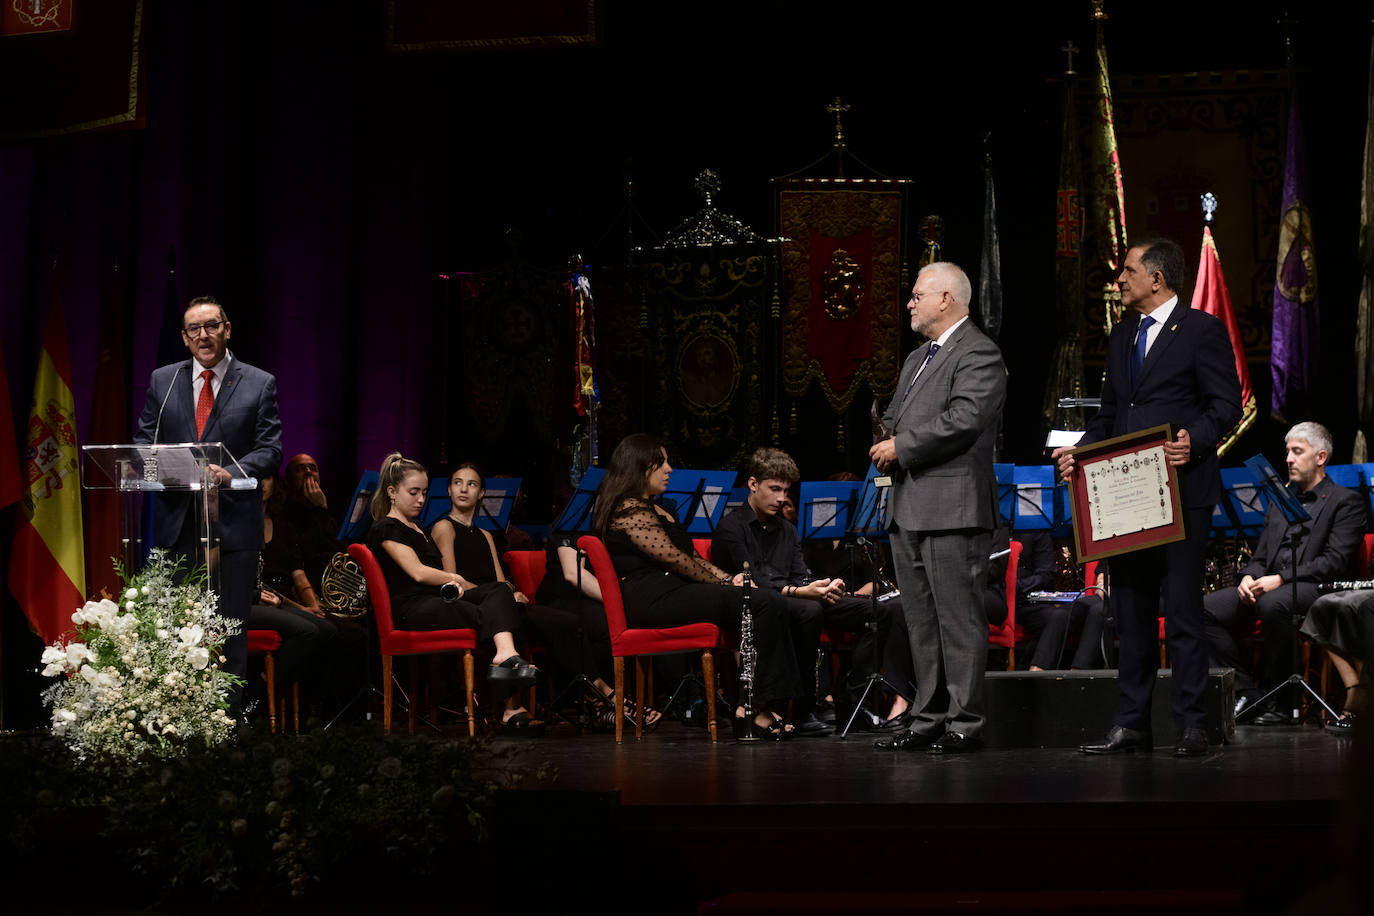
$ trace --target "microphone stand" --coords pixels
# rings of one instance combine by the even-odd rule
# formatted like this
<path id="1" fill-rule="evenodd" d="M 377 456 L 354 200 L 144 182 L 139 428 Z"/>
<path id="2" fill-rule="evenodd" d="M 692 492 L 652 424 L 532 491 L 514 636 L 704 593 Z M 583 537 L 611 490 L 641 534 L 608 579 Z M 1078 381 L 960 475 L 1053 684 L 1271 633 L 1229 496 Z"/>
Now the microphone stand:
<path id="1" fill-rule="evenodd" d="M 1319 692 L 1310 686 L 1300 674 L 1300 627 L 1306 615 L 1299 607 L 1297 570 L 1298 566 L 1298 544 L 1308 532 L 1306 525 L 1300 520 L 1289 524 L 1287 534 L 1290 544 L 1290 578 L 1291 596 L 1290 600 L 1291 624 L 1294 628 L 1291 650 L 1291 673 L 1289 677 L 1266 693 L 1256 702 L 1246 707 L 1236 718 L 1237 722 L 1265 707 L 1266 703 L 1288 687 L 1301 688 L 1310 697 L 1323 707 L 1332 720 L 1339 718 L 1339 714 L 1326 702 Z M 1292 705 L 1291 718 L 1295 723 L 1302 714 L 1297 702 L 1301 694 L 1294 690 L 1292 694 Z"/>

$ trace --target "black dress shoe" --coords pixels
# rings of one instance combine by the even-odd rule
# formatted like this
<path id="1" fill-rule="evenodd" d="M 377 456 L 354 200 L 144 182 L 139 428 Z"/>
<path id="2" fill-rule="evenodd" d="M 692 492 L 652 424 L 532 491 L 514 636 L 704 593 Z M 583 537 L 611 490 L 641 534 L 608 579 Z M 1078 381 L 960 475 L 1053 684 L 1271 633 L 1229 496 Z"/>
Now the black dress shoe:
<path id="1" fill-rule="evenodd" d="M 812 712 L 800 721 L 794 723 L 794 735 L 798 737 L 818 737 L 830 735 L 834 729 L 822 721 Z"/>
<path id="2" fill-rule="evenodd" d="M 1335 734 L 1351 736 L 1355 728 L 1355 724 L 1356 714 L 1349 711 L 1343 711 L 1339 717 L 1329 722 L 1324 726 L 1326 730 Z"/>
<path id="3" fill-rule="evenodd" d="M 1294 724 L 1294 720 L 1290 717 L 1277 712 L 1273 710 L 1268 710 L 1255 716 L 1250 720 L 1250 724 L 1265 727 L 1282 726 Z"/>
<path id="4" fill-rule="evenodd" d="M 928 753 L 934 755 L 966 754 L 982 750 L 983 743 L 980 738 L 970 736 L 951 730 L 944 734 L 929 747 Z"/>
<path id="5" fill-rule="evenodd" d="M 1152 750 L 1152 740 L 1148 733 L 1125 728 L 1121 726 L 1113 726 L 1102 743 L 1080 745 L 1080 751 L 1087 754 L 1104 755 Z"/>
<path id="6" fill-rule="evenodd" d="M 928 749 L 935 741 L 937 736 L 921 734 L 907 729 L 896 735 L 877 739 L 874 743 L 875 748 L 890 751 L 914 751 Z"/>
<path id="7" fill-rule="evenodd" d="M 1186 728 L 1182 731 L 1175 748 L 1174 756 L 1180 757 L 1203 756 L 1208 752 L 1208 740 L 1205 730 L 1200 728 Z"/>

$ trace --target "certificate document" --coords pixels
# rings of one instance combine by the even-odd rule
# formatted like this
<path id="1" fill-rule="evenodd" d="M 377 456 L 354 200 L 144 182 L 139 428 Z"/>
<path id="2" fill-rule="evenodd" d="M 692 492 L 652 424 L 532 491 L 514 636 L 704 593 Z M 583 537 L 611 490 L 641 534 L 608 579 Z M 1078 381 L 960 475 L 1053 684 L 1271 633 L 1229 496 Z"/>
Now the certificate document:
<path id="1" fill-rule="evenodd" d="M 1079 562 L 1088 562 L 1181 540 L 1185 535 L 1176 469 L 1168 464 L 1163 446 L 1172 439 L 1169 426 L 1161 425 L 1073 449 L 1077 467 L 1068 484 L 1075 542 Z"/>
<path id="2" fill-rule="evenodd" d="M 1083 464 L 1091 510 L 1091 537 L 1094 542 L 1169 525 L 1174 521 L 1173 503 L 1170 496 L 1167 466 L 1162 444 Z"/>

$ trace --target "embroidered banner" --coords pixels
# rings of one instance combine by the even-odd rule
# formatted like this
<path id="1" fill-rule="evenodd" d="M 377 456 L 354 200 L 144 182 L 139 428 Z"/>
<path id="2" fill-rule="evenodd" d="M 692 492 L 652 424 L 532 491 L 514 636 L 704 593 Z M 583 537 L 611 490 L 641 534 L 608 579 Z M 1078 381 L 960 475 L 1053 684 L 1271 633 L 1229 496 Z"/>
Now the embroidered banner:
<path id="1" fill-rule="evenodd" d="M 903 297 L 901 269 L 902 193 L 896 182 L 869 181 L 864 188 L 835 187 L 835 183 L 780 192 L 779 229 L 783 237 L 782 264 L 787 289 L 782 318 L 784 388 L 798 397 L 815 381 L 833 412 L 843 413 L 866 382 L 873 396 L 889 396 L 896 386 Z"/>

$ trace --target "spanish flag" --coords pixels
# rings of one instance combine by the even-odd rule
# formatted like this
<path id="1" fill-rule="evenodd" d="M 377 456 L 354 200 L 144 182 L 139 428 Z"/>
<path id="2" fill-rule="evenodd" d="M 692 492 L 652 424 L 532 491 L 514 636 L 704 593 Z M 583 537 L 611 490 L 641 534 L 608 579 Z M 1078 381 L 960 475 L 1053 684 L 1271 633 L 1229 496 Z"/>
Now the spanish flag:
<path id="1" fill-rule="evenodd" d="M 15 531 L 9 577 L 10 589 L 43 642 L 50 643 L 72 630 L 71 614 L 83 605 L 85 592 L 82 524 L 78 453 L 70 365 L 61 304 L 60 274 L 53 273 L 50 307 L 36 377 L 28 424 L 21 445 L 21 482 L 25 489 Z"/>
<path id="2" fill-rule="evenodd" d="M 1226 434 L 1218 445 L 1218 453 L 1223 455 L 1256 420 L 1257 408 L 1252 383 L 1244 353 L 1238 322 L 1226 286 L 1217 249 L 1209 227 L 1205 227 L 1192 303 L 1192 307 L 1203 311 L 1221 320 L 1225 326 L 1232 346 L 1237 374 L 1241 384 L 1242 418 L 1233 429 Z"/>

